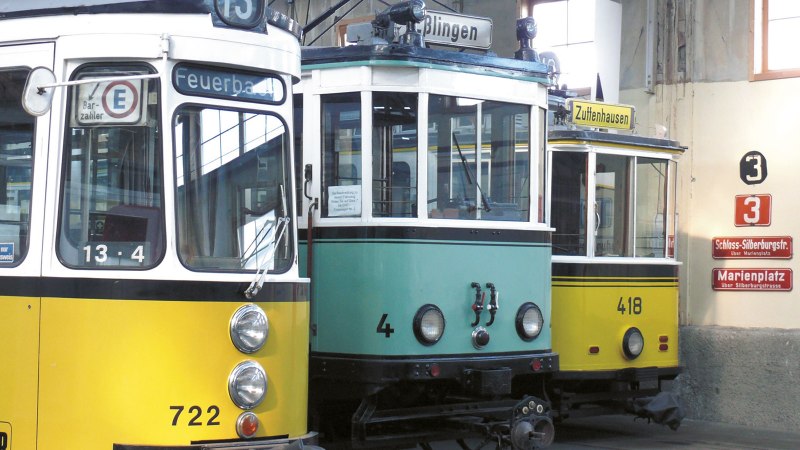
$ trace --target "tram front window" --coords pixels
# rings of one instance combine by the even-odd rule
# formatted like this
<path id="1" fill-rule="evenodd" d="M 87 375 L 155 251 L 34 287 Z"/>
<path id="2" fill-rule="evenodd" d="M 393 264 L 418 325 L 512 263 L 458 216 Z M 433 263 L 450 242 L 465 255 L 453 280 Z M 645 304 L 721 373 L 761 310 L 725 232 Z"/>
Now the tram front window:
<path id="1" fill-rule="evenodd" d="M 653 158 L 636 157 L 636 202 L 635 213 L 636 217 L 635 230 L 635 257 L 653 257 L 662 258 L 666 257 L 666 207 L 668 190 L 667 189 L 667 161 Z"/>
<path id="2" fill-rule="evenodd" d="M 417 193 L 417 95 L 400 93 L 374 93 L 373 98 L 373 161 L 373 217 L 416 217 Z"/>
<path id="3" fill-rule="evenodd" d="M 157 80 L 123 80 L 77 84 L 69 90 L 68 126 L 64 160 L 65 180 L 61 206 L 61 219 L 58 243 L 58 256 L 65 265 L 73 267 L 140 268 L 152 267 L 162 258 L 164 247 L 161 153 L 159 141 L 159 92 Z M 147 74 L 149 69 L 139 66 L 104 66 L 90 65 L 78 70 L 74 78 L 80 79 L 133 76 Z"/>
<path id="4" fill-rule="evenodd" d="M 428 186 L 428 214 L 430 218 L 480 220 L 528 221 L 530 216 L 530 106 L 436 95 L 431 95 L 429 99 Z"/>
<path id="5" fill-rule="evenodd" d="M 289 137 L 284 122 L 277 116 L 265 113 L 224 110 L 209 107 L 185 106 L 179 109 L 173 121 L 175 145 L 176 197 L 179 256 L 187 267 L 200 270 L 248 271 L 266 268 L 274 273 L 289 269 L 294 256 L 293 241 L 289 219 L 292 193 L 290 187 Z"/>
<path id="6" fill-rule="evenodd" d="M 355 92 L 322 96 L 321 108 L 322 118 L 322 186 L 323 192 L 322 217 L 361 217 L 361 106 L 360 93 Z"/>
<path id="7" fill-rule="evenodd" d="M 0 268 L 19 264 L 27 251 L 28 245 L 30 212 L 31 174 L 33 158 L 32 148 L 34 127 L 34 118 L 24 112 L 19 100 L 24 86 L 28 70 L 17 69 L 0 71 Z"/>
<path id="8" fill-rule="evenodd" d="M 552 157 L 552 191 L 551 208 L 552 226 L 556 229 L 552 237 L 553 255 L 576 255 L 585 256 L 587 251 L 586 240 L 586 202 L 587 188 L 586 183 L 587 153 L 571 152 L 553 152 Z"/>

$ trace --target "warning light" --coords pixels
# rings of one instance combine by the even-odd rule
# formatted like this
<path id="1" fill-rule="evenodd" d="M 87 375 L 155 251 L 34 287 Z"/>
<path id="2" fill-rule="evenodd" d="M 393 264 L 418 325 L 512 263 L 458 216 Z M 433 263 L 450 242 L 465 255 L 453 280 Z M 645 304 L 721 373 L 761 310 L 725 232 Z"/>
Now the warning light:
<path id="1" fill-rule="evenodd" d="M 249 438 L 253 437 L 257 433 L 259 425 L 258 419 L 256 415 L 252 412 L 243 412 L 239 417 L 236 424 L 236 427 L 238 435 L 243 438 Z"/>
<path id="2" fill-rule="evenodd" d="M 437 377 L 441 374 L 441 369 L 439 365 L 437 364 L 432 364 L 429 369 L 429 375 L 434 378 Z"/>
<path id="3" fill-rule="evenodd" d="M 535 372 L 539 372 L 537 371 L 541 370 L 543 365 L 541 360 L 539 359 L 534 359 L 531 363 L 531 369 Z"/>

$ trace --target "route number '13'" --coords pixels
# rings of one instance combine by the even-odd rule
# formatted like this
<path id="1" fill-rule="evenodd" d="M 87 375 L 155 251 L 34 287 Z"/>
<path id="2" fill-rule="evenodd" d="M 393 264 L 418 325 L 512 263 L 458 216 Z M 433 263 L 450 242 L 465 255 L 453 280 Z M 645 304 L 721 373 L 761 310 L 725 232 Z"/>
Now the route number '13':
<path id="1" fill-rule="evenodd" d="M 735 226 L 768 226 L 771 222 L 771 195 L 767 194 L 757 194 L 755 195 L 737 195 L 735 201 Z"/>

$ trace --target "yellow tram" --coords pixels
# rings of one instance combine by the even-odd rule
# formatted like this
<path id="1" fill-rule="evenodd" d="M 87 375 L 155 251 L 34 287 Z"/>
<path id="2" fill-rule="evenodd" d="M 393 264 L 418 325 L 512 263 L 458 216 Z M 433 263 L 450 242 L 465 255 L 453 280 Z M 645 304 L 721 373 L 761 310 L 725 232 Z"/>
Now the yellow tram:
<path id="1" fill-rule="evenodd" d="M 292 178 L 292 86 L 300 74 L 299 26 L 259 1 L 165 0 L 133 1 L 9 1 L 0 5 L 0 360 L 0 450 L 237 448 L 260 449 L 299 447 L 315 438 L 307 429 L 309 283 L 298 273 Z"/>
<path id="2" fill-rule="evenodd" d="M 675 141 L 640 136 L 627 132 L 599 131 L 598 127 L 632 128 L 634 109 L 569 99 L 568 110 L 576 123 L 586 122 L 593 127 L 552 127 L 547 138 L 551 169 L 550 214 L 553 236 L 552 300 L 553 346 L 560 356 L 560 371 L 556 373 L 550 387 L 557 414 L 563 418 L 614 412 L 625 410 L 653 418 L 661 415 L 670 426 L 680 422 L 679 404 L 666 391 L 664 382 L 675 378 L 680 371 L 678 353 L 679 262 L 675 258 L 677 158 L 686 150 Z M 660 394 L 665 397 L 654 403 L 650 400 Z M 668 412 L 651 410 L 666 407 Z"/>

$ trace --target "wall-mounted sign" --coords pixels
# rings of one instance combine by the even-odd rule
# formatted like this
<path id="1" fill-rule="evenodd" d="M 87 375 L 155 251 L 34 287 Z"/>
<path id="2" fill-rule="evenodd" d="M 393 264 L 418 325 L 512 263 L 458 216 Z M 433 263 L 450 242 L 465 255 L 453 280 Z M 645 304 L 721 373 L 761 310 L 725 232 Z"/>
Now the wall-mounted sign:
<path id="1" fill-rule="evenodd" d="M 744 291 L 792 291 L 792 270 L 787 268 L 714 268 L 712 271 L 712 289 L 717 290 Z"/>
<path id="2" fill-rule="evenodd" d="M 416 26 L 417 31 L 423 34 L 426 43 L 431 43 L 448 46 L 487 49 L 491 48 L 493 25 L 491 19 L 464 15 L 446 12 L 428 10 L 424 20 Z"/>
<path id="3" fill-rule="evenodd" d="M 274 104 L 283 102 L 285 98 L 285 91 L 283 83 L 280 78 L 274 75 L 230 70 L 223 70 L 186 64 L 182 64 L 175 69 L 173 75 L 173 80 L 176 90 L 187 95 L 260 102 Z"/>
<path id="4" fill-rule="evenodd" d="M 716 237 L 712 238 L 712 256 L 716 259 L 791 259 L 793 255 L 793 241 L 791 236 L 765 236 L 763 237 Z"/>
<path id="5" fill-rule="evenodd" d="M 749 185 L 760 184 L 767 178 L 767 161 L 763 154 L 757 151 L 750 151 L 744 155 L 740 161 L 740 177 L 742 181 Z"/>
<path id="6" fill-rule="evenodd" d="M 771 223 L 771 206 L 772 196 L 769 194 L 756 194 L 752 195 L 735 195 L 735 226 L 739 227 L 748 226 L 769 226 Z"/>
<path id="7" fill-rule="evenodd" d="M 635 109 L 633 106 L 625 105 L 618 105 L 599 102 L 593 102 L 574 99 L 567 99 L 567 108 L 570 112 L 569 121 L 576 125 L 604 128 L 625 129 L 633 129 Z"/>

